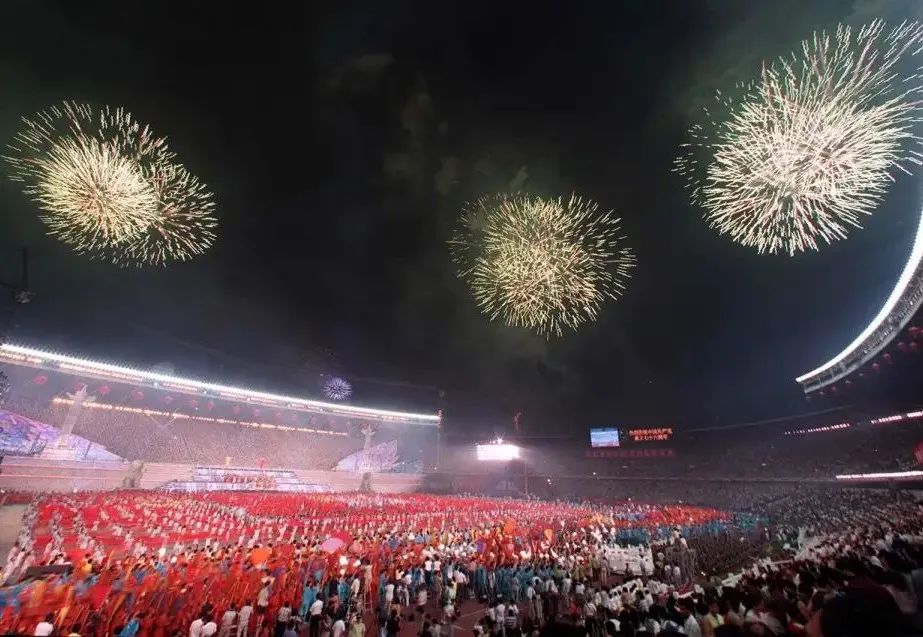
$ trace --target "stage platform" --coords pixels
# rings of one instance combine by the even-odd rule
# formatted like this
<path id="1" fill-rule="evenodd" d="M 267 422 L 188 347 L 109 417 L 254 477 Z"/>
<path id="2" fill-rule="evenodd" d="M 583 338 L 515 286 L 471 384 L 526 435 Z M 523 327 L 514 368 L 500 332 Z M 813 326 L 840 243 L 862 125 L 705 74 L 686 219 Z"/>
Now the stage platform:
<path id="1" fill-rule="evenodd" d="M 192 478 L 167 482 L 163 487 L 167 490 L 188 492 L 209 491 L 271 491 L 309 493 L 318 493 L 330 490 L 321 484 L 302 481 L 293 470 L 214 466 L 196 466 L 192 471 Z"/>

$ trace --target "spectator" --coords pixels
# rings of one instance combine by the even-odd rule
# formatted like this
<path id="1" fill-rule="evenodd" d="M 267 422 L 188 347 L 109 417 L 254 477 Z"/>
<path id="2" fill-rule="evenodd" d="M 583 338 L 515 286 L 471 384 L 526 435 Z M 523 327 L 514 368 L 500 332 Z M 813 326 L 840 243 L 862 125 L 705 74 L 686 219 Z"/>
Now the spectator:
<path id="1" fill-rule="evenodd" d="M 45 616 L 44 620 L 38 623 L 33 633 L 34 636 L 45 637 L 52 635 L 55 629 L 54 624 L 54 613 L 50 613 Z"/>

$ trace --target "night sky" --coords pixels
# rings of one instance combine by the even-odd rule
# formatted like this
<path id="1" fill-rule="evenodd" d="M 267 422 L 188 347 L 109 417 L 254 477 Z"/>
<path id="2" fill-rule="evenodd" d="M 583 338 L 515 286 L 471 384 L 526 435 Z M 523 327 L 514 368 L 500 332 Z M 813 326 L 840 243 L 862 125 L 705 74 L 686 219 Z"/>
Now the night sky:
<path id="1" fill-rule="evenodd" d="M 816 2 L 715 0 L 550 3 L 446 2 L 250 3 L 239 9 L 226 2 L 97 3 L 8 0 L 0 4 L 0 142 L 10 141 L 23 117 L 64 99 L 123 106 L 169 139 L 180 160 L 212 188 L 218 201 L 219 241 L 199 260 L 155 270 L 122 270 L 78 256 L 45 235 L 34 206 L 9 180 L 0 181 L 0 279 L 16 277 L 20 247 L 31 249 L 34 303 L 20 309 L 1 304 L 12 340 L 143 365 L 169 361 L 180 373 L 317 396 L 320 373 L 337 373 L 355 381 L 357 403 L 427 410 L 446 409 L 448 430 L 503 428 L 519 410 L 526 433 L 584 433 L 589 426 L 691 426 L 740 422 L 810 410 L 793 379 L 840 351 L 876 313 L 906 260 L 919 216 L 920 180 L 902 175 L 878 212 L 844 242 L 797 258 L 758 255 L 707 229 L 670 167 L 686 129 L 713 91 L 755 75 L 761 59 L 787 53 L 814 30 L 881 16 L 889 20 L 922 17 L 909 1 Z M 509 188 L 556 196 L 577 192 L 617 211 L 640 264 L 622 301 L 607 303 L 597 323 L 552 341 L 485 320 L 454 273 L 445 242 L 464 201 Z"/>

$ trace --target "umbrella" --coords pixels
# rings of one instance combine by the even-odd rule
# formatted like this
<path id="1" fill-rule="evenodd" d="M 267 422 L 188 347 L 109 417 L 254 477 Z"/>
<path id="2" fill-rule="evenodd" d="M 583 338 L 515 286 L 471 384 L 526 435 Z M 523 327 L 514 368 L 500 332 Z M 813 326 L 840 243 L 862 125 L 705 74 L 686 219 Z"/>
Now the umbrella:
<path id="1" fill-rule="evenodd" d="M 319 549 L 325 552 L 332 553 L 340 549 L 346 545 L 346 544 L 341 538 L 337 537 L 330 537 L 319 545 Z"/>

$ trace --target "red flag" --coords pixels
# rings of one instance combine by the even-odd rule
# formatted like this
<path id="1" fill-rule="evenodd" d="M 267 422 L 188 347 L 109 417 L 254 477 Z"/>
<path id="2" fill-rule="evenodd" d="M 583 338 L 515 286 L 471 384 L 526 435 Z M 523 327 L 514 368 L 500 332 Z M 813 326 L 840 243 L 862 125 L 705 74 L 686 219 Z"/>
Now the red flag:
<path id="1" fill-rule="evenodd" d="M 352 543 L 353 539 L 350 534 L 343 531 L 337 531 L 333 533 L 332 532 L 331 537 L 335 537 L 341 540 L 346 546 Z"/>

